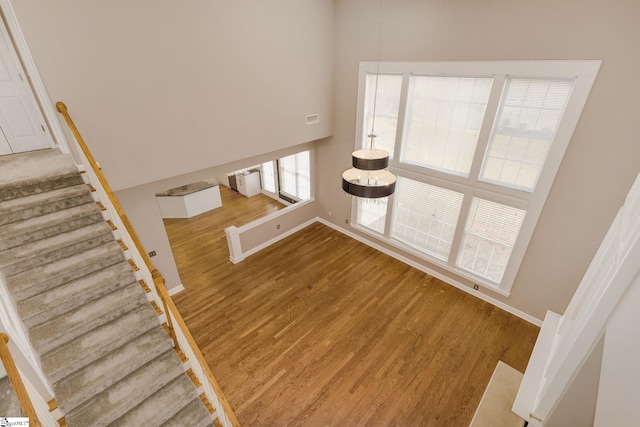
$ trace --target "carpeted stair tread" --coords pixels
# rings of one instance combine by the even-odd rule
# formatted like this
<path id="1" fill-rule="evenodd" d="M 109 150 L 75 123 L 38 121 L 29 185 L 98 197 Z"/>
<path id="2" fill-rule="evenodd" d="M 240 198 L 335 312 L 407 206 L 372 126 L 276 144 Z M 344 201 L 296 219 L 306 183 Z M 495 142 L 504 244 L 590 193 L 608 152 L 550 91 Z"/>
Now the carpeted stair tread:
<path id="1" fill-rule="evenodd" d="M 181 413 L 183 409 L 187 409 L 194 411 L 188 415 L 181 414 L 186 417 L 180 420 L 173 426 L 182 426 L 197 427 L 201 425 L 211 425 L 211 416 L 202 404 L 193 387 L 193 383 L 184 374 L 166 386 L 162 388 L 152 396 L 133 409 L 124 416 L 117 420 L 114 424 L 120 426 L 152 425 L 155 426 L 161 425 L 165 420 L 175 417 Z M 204 419 L 205 424 L 201 424 Z M 199 407 L 196 405 L 200 403 Z"/>
<path id="2" fill-rule="evenodd" d="M 91 397 L 103 391 L 134 371 L 172 348 L 172 341 L 162 328 L 154 328 L 115 349 L 100 359 L 54 384 L 53 387 L 59 407 L 67 413 Z"/>
<path id="3" fill-rule="evenodd" d="M 148 303 L 138 307 L 113 321 L 92 330 L 61 347 L 40 355 L 42 369 L 51 383 L 55 383 L 67 376 L 104 356 L 113 349 L 123 345 L 154 327 L 158 327 L 158 320 L 154 310 Z"/>
<path id="4" fill-rule="evenodd" d="M 106 243 L 114 238 L 106 222 L 99 222 L 62 234 L 6 250 L 0 253 L 0 270 L 7 276 L 11 276 L 26 270 L 61 259 Z"/>
<path id="5" fill-rule="evenodd" d="M 88 426 L 97 427 L 108 426 L 154 394 L 162 388 L 171 389 L 175 387 L 181 392 L 185 391 L 183 383 L 189 384 L 190 380 L 185 374 L 180 360 L 175 352 L 171 349 L 153 360 L 104 391 L 96 395 L 74 410 L 67 413 L 65 417 L 68 427 L 83 427 Z M 154 411 L 159 412 L 165 409 L 160 405 L 154 405 Z M 115 425 L 135 425 L 118 421 Z M 150 426 L 154 423 L 145 421 L 142 425 Z M 191 393 L 195 393 L 193 387 L 191 382 Z M 173 382 L 178 377 L 181 381 Z"/>
<path id="6" fill-rule="evenodd" d="M 125 260 L 122 250 L 115 240 L 107 243 L 56 261 L 52 263 L 42 265 L 6 278 L 6 283 L 15 300 L 20 301 L 32 297 L 37 294 L 80 278 L 121 262 Z"/>
<path id="7" fill-rule="evenodd" d="M 0 157 L 0 272 L 38 356 L 42 370 L 53 388 L 58 406 L 64 415 L 68 426 L 135 425 L 210 426 L 212 417 L 199 399 L 195 388 L 153 308 L 149 303 L 109 226 L 70 156 L 54 149 Z"/>
<path id="8" fill-rule="evenodd" d="M 199 397 L 197 397 L 170 419 L 162 424 L 160 424 L 164 427 L 213 427 L 212 416 L 204 407 Z"/>
<path id="9" fill-rule="evenodd" d="M 78 171 L 70 155 L 62 154 L 56 149 L 52 149 L 0 157 L 0 201 L 41 193 L 75 185 L 82 184 L 83 180 Z"/>
<path id="10" fill-rule="evenodd" d="M 24 324 L 29 328 L 43 323 L 79 307 L 82 305 L 136 282 L 131 266 L 127 262 L 123 261 L 75 280 L 42 292 L 27 299 L 18 302 L 17 306 L 18 312 Z"/>
<path id="11" fill-rule="evenodd" d="M 3 173 L 0 176 L 0 186 L 18 186 L 23 182 L 32 180 L 34 176 L 45 178 L 52 178 L 62 174 L 63 175 L 74 172 L 78 175 L 78 170 L 69 154 L 63 154 L 57 149 L 41 150 L 16 154 L 9 156 L 0 156 L 0 171 Z"/>
<path id="12" fill-rule="evenodd" d="M 148 303 L 143 291 L 134 280 L 129 286 L 106 295 L 99 299 L 91 301 L 72 311 L 42 324 L 29 329 L 29 335 L 32 343 L 38 352 L 45 353 L 70 341 L 104 324 L 112 321 L 139 306 Z"/>
<path id="13" fill-rule="evenodd" d="M 23 221 L 11 223 L 0 227 L 0 250 L 8 249 L 67 232 L 102 221 L 104 221 L 101 211 L 95 203 L 89 203 L 31 218 Z"/>
<path id="14" fill-rule="evenodd" d="M 134 408 L 125 415 L 117 420 L 114 424 L 124 426 L 138 426 L 142 425 L 151 426 L 157 426 L 162 424 L 166 420 L 173 417 L 192 402 L 199 399 L 195 391 L 194 386 L 190 379 L 186 375 L 181 375 L 165 386 L 161 388 L 153 395 Z M 211 417 L 200 401 L 200 408 L 194 406 L 196 411 L 193 415 L 197 420 L 204 416 L 208 418 L 209 424 L 211 426 Z M 186 424 L 192 427 L 196 427 L 201 424 Z M 176 425 L 185 425 L 183 422 Z"/>
<path id="15" fill-rule="evenodd" d="M 0 225 L 4 225 L 18 221 L 20 221 L 80 205 L 93 202 L 93 198 L 88 188 L 85 184 L 62 188 L 48 192 L 8 200 L 0 202 Z"/>

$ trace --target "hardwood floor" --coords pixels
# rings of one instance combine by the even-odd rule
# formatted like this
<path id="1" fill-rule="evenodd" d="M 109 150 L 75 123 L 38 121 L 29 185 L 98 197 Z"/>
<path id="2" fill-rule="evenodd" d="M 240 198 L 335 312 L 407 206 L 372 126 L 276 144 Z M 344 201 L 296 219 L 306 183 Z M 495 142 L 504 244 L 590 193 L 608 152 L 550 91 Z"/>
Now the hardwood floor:
<path id="1" fill-rule="evenodd" d="M 210 283 L 209 273 L 218 268 L 225 269 L 230 264 L 226 237 L 224 229 L 232 225 L 239 226 L 246 224 L 285 207 L 285 205 L 265 195 L 261 194 L 248 198 L 220 184 L 220 192 L 223 206 L 188 219 L 163 219 L 164 223 L 181 280 L 186 289 L 195 290 Z"/>
<path id="2" fill-rule="evenodd" d="M 236 265 L 229 262 L 224 233 L 213 229 L 226 221 L 214 214 L 202 219 L 165 221 L 185 290 L 173 298 L 243 426 L 468 426 L 498 360 L 521 371 L 525 368 L 538 332 L 538 328 L 493 306 L 406 265 L 319 223 L 312 225 Z"/>

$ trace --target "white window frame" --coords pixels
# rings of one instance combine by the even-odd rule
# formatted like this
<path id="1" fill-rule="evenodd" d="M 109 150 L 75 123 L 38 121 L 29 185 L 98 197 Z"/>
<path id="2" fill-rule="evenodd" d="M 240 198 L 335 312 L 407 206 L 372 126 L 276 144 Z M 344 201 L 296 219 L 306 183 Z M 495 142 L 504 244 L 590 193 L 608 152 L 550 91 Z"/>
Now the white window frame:
<path id="1" fill-rule="evenodd" d="M 312 165 L 312 155 L 311 150 L 303 150 L 305 151 L 298 152 L 291 155 L 282 157 L 277 160 L 276 165 L 278 192 L 280 199 L 283 195 L 286 197 L 298 202 L 311 199 L 313 196 L 313 191 L 312 178 L 313 174 Z M 283 181 L 283 171 L 282 160 L 289 157 L 294 157 L 296 166 L 293 172 L 296 189 L 296 194 L 291 194 L 283 190 L 282 179 Z M 307 153 L 309 164 L 309 174 L 308 178 L 309 182 L 309 197 L 305 199 L 300 198 L 299 177 L 304 175 L 299 171 L 298 160 L 296 156 L 303 154 L 303 153 Z"/>
<path id="2" fill-rule="evenodd" d="M 277 165 L 275 160 L 269 160 L 271 161 L 264 162 L 260 165 L 261 177 L 262 188 L 264 193 L 272 197 L 276 197 L 279 189 L 278 178 L 278 170 Z M 272 169 L 271 179 L 268 182 L 266 178 L 265 167 L 268 163 Z M 266 188 L 270 186 L 273 186 L 274 191 L 271 191 Z"/>
<path id="3" fill-rule="evenodd" d="M 389 237 L 394 202 L 392 195 L 388 203 L 385 232 L 381 234 L 357 224 L 357 202 L 352 202 L 351 223 L 354 228 L 388 243 L 502 295 L 509 295 L 534 230 L 558 169 L 581 114 L 601 63 L 599 60 L 573 61 L 528 61 L 433 62 L 380 62 L 378 71 L 382 74 L 401 74 L 403 78 L 401 90 L 395 149 L 388 168 L 397 175 L 460 192 L 465 194 L 455 237 L 448 262 L 444 262 Z M 411 75 L 441 75 L 483 77 L 493 77 L 494 79 L 469 176 L 465 177 L 401 162 L 401 154 L 409 85 Z M 482 164 L 487 148 L 505 83 L 506 77 L 539 78 L 575 78 L 573 90 L 533 192 L 524 191 L 480 180 Z M 496 284 L 456 266 L 459 246 L 472 197 L 510 205 L 527 211 L 501 282 Z M 364 106 L 367 74 L 376 74 L 377 62 L 360 62 L 355 148 L 362 148 L 367 141 L 368 129 L 364 129 Z"/>

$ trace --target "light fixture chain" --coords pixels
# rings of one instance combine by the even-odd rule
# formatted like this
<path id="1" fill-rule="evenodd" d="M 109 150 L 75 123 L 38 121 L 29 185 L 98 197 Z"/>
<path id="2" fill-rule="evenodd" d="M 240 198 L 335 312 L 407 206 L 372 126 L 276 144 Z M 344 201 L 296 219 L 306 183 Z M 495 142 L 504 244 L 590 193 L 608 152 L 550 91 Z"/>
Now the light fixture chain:
<path id="1" fill-rule="evenodd" d="M 352 168 L 342 173 L 342 189 L 349 195 L 354 196 L 361 200 L 379 199 L 386 198 L 394 193 L 396 182 L 396 176 L 388 170 L 389 154 L 386 150 L 374 150 L 376 112 L 377 108 L 378 87 L 380 72 L 381 52 L 383 40 L 383 26 L 385 10 L 385 0 L 380 0 L 380 15 L 379 38 L 374 91 L 370 138 L 371 142 L 371 149 L 356 150 L 352 154 Z M 369 86 L 369 74 L 367 76 L 365 85 Z"/>
<path id="2" fill-rule="evenodd" d="M 383 40 L 383 29 L 385 6 L 385 0 L 381 0 L 380 12 L 379 33 L 378 47 L 376 69 L 376 75 L 374 87 L 374 97 L 373 102 L 372 121 L 372 125 L 370 135 L 370 145 L 372 150 L 374 147 L 374 139 L 376 138 L 375 129 L 375 123 L 377 106 L 378 86 L 379 76 L 380 72 L 381 52 Z"/>

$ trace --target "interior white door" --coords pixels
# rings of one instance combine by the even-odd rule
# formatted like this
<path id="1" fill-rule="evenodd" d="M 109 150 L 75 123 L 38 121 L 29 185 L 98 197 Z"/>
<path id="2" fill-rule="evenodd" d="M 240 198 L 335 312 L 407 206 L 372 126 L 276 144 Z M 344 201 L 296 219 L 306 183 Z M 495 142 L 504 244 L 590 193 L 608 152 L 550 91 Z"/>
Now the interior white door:
<path id="1" fill-rule="evenodd" d="M 23 71 L 4 24 L 0 20 L 0 128 L 2 135 L 0 139 L 0 155 L 50 148 L 53 146 L 53 142 L 29 84 Z"/>

